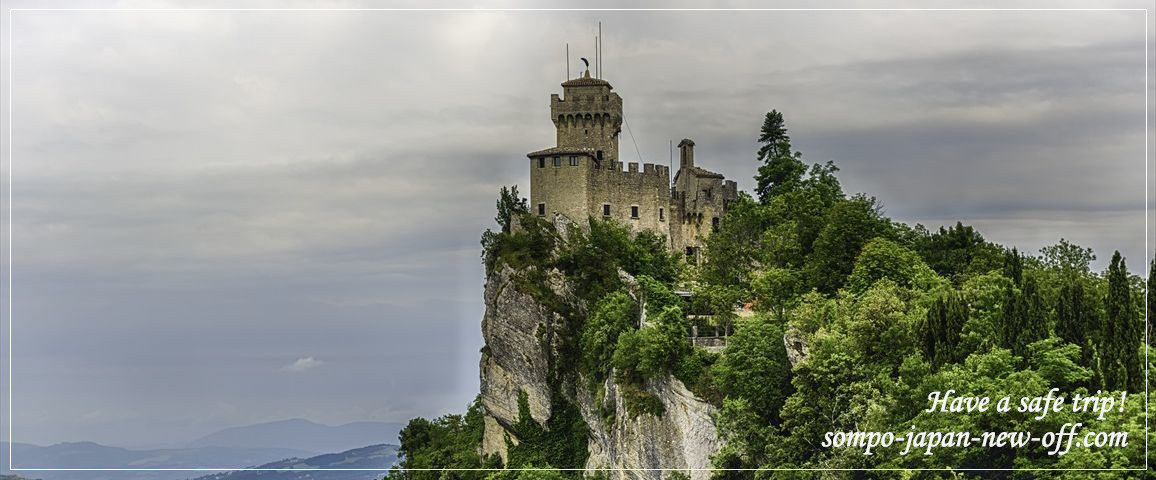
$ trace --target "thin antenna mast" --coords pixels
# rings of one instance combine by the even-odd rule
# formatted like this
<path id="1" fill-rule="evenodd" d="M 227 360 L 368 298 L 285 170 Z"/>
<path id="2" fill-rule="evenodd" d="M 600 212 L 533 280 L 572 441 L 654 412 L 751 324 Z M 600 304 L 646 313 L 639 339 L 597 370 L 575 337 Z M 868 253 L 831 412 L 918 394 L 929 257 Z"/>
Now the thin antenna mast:
<path id="1" fill-rule="evenodd" d="M 598 74 L 599 78 L 603 78 L 602 69 L 602 57 L 601 53 L 602 49 L 601 35 L 602 37 L 601 20 L 598 23 L 598 45 L 597 49 L 598 57 L 597 55 Z"/>
<path id="2" fill-rule="evenodd" d="M 596 70 L 596 77 L 601 79 L 601 71 L 600 66 L 601 62 L 600 57 L 600 44 L 601 40 L 600 37 L 596 37 L 596 56 L 595 60 Z"/>
<path id="3" fill-rule="evenodd" d="M 571 78 L 570 73 L 570 59 L 569 52 L 568 43 L 566 43 L 566 77 L 564 81 L 568 81 Z"/>

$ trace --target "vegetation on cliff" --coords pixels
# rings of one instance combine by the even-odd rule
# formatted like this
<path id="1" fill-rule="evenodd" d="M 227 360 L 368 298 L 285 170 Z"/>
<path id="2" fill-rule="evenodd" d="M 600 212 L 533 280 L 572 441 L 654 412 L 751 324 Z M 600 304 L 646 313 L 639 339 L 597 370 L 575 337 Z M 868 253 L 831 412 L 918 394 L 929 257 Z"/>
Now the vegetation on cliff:
<path id="1" fill-rule="evenodd" d="M 1143 311 L 1156 312 L 1156 296 L 1145 299 L 1142 280 L 1128 274 L 1124 259 L 1116 252 L 1105 272 L 1091 271 L 1094 252 L 1062 239 L 1033 257 L 988 241 L 975 228 L 961 223 L 934 231 L 890 220 L 874 197 L 844 193 L 834 163 L 807 165 L 791 144 L 782 114 L 770 112 L 761 131 L 756 198 L 743 194 L 706 242 L 706 264 L 688 267 L 655 233 L 631 234 L 625 226 L 591 218 L 587 228 L 560 232 L 552 223 L 528 213 L 515 188 L 502 190 L 498 203 L 500 232 L 487 231 L 481 239 L 487 274 L 508 265 L 522 276 L 517 288 L 567 318 L 550 339 L 553 417 L 541 426 L 523 412 L 509 466 L 579 468 L 585 459 L 587 428 L 573 405 L 577 387 L 593 391 L 607 421 L 615 414 L 602 387 L 613 376 L 630 415 L 663 415 L 663 403 L 646 391 L 648 380 L 673 374 L 700 397 L 720 407 L 718 423 L 725 446 L 714 458 L 717 468 L 1118 468 L 1144 465 L 1143 396 L 1129 394 L 1123 414 L 1100 420 L 1059 413 L 1040 423 L 1027 413 L 945 416 L 925 413 L 929 391 L 953 389 L 962 396 L 1037 396 L 1055 387 L 1071 394 L 1144 390 Z M 935 455 L 899 455 L 895 446 L 868 456 L 857 450 L 819 447 L 824 433 L 834 431 L 1032 431 L 1055 430 L 1068 421 L 1094 431 L 1128 431 L 1130 443 L 1124 448 L 1075 450 L 1058 457 L 1035 445 L 1017 449 L 956 448 L 938 450 Z M 437 428 L 456 434 L 402 436 L 403 467 L 417 464 L 450 467 L 491 464 L 475 454 L 480 440 L 468 413 L 464 421 L 411 421 L 412 432 Z M 689 347 L 689 311 L 715 312 L 715 325 L 734 330 L 722 355 Z M 576 299 L 561 298 L 544 285 L 551 270 L 560 271 L 573 286 Z M 801 339 L 807 346 L 806 358 L 791 360 L 783 336 Z M 757 314 L 739 319 L 730 312 L 738 301 L 751 302 Z M 672 293 L 676 286 L 693 288 L 694 300 L 689 306 Z M 719 472 L 718 477 L 752 478 L 753 471 Z M 446 452 L 448 443 L 474 454 Z M 643 304 L 648 326 L 639 328 Z"/>

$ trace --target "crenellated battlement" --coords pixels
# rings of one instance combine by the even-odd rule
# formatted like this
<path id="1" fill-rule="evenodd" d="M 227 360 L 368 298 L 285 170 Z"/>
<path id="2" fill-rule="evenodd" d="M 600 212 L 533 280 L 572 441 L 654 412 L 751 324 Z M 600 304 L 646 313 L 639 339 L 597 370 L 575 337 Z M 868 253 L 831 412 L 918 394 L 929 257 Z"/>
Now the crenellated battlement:
<path id="1" fill-rule="evenodd" d="M 593 168 L 593 171 L 605 178 L 615 177 L 622 178 L 652 178 L 661 179 L 664 183 L 669 181 L 669 167 L 665 165 L 646 163 L 641 164 L 641 171 L 639 168 L 640 164 L 636 162 L 629 162 L 625 164 L 625 170 L 623 162 L 611 162 L 603 168 Z"/>

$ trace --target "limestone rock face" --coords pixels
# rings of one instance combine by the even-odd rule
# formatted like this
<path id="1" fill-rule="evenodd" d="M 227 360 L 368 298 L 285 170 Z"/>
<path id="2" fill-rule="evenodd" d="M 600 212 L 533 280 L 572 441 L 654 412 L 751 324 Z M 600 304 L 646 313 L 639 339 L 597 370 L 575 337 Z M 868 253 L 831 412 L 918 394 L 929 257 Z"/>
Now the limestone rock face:
<path id="1" fill-rule="evenodd" d="M 614 402 L 614 417 L 608 424 L 600 414 L 594 399 L 586 389 L 579 390 L 579 402 L 583 415 L 591 429 L 592 435 L 588 448 L 587 469 L 686 468 L 711 468 L 710 458 L 720 447 L 715 421 L 716 408 L 697 398 L 677 379 L 668 377 L 649 381 L 645 388 L 662 401 L 665 411 L 661 416 L 644 414 L 633 417 L 627 412 L 613 379 L 608 379 L 604 386 L 606 392 L 604 402 Z M 662 471 L 636 471 L 621 470 L 604 472 L 612 478 L 660 479 L 664 476 Z M 705 480 L 710 476 L 708 471 L 690 471 L 690 477 L 696 480 Z"/>
<path id="2" fill-rule="evenodd" d="M 786 350 L 788 359 L 792 368 L 793 369 L 806 358 L 809 352 L 809 347 L 806 339 L 802 332 L 793 329 L 787 331 L 784 335 L 783 340 Z"/>
<path id="3" fill-rule="evenodd" d="M 480 401 L 486 413 L 483 454 L 499 454 L 506 461 L 505 431 L 517 422 L 519 414 L 518 400 L 520 392 L 526 392 L 531 418 L 543 425 L 551 414 L 550 391 L 547 383 L 548 361 L 546 348 L 540 337 L 553 322 L 556 314 L 527 295 L 518 291 L 514 284 L 515 271 L 503 265 L 500 270 L 490 275 L 485 286 L 486 311 L 482 323 L 485 344 L 480 363 L 481 386 Z"/>
<path id="4" fill-rule="evenodd" d="M 549 355 L 553 354 L 552 332 L 569 320 L 518 289 L 518 271 L 502 265 L 487 278 L 485 289 L 486 310 L 482 325 L 485 346 L 481 360 L 481 401 L 486 417 L 482 450 L 484 454 L 498 454 L 507 460 L 507 442 L 518 443 L 511 429 L 519 417 L 518 392 L 526 392 L 530 416 L 543 427 L 552 412 L 549 379 Z M 589 428 L 587 469 L 663 469 L 710 468 L 710 458 L 720 447 L 715 421 L 716 408 L 697 398 L 677 379 L 667 377 L 650 380 L 645 388 L 662 402 L 665 412 L 660 416 L 645 414 L 630 416 L 612 378 L 605 382 L 602 408 L 582 380 L 572 380 L 579 385 L 565 385 L 560 392 L 575 392 L 570 400 L 576 404 Z M 552 270 L 543 286 L 564 300 L 577 302 L 564 276 Z M 663 471 L 620 471 L 603 472 L 612 478 L 662 479 Z M 709 471 L 691 471 L 689 475 L 696 480 L 709 478 Z M 558 362 L 577 362 L 577 359 L 559 358 Z M 615 413 L 604 416 L 604 409 Z"/>

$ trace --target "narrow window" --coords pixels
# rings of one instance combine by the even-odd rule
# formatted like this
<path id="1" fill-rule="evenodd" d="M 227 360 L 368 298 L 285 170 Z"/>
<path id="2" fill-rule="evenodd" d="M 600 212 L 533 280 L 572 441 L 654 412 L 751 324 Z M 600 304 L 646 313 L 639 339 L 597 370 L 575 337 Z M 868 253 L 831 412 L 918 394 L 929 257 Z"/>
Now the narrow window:
<path id="1" fill-rule="evenodd" d="M 596 159 L 599 161 L 603 160 L 603 152 L 602 150 L 598 150 L 596 153 Z"/>
<path id="2" fill-rule="evenodd" d="M 637 206 L 631 206 L 631 218 L 635 219 L 639 218 L 639 207 Z"/>
<path id="3" fill-rule="evenodd" d="M 545 166 L 545 161 L 546 163 L 545 157 L 540 157 L 538 160 L 538 168 L 544 168 Z"/>
<path id="4" fill-rule="evenodd" d="M 570 166 L 578 166 L 579 164 L 578 156 L 569 156 Z"/>
<path id="5" fill-rule="evenodd" d="M 538 203 L 537 205 L 538 215 L 540 216 L 544 216 L 545 214 L 545 203 Z"/>
<path id="6" fill-rule="evenodd" d="M 553 161 L 554 167 L 560 167 L 561 165 L 561 157 L 559 156 L 555 156 L 554 158 L 553 156 Z"/>
<path id="7" fill-rule="evenodd" d="M 610 204 L 603 204 L 603 215 L 606 216 L 610 216 L 611 214 L 611 208 Z"/>
<path id="8" fill-rule="evenodd" d="M 712 227 L 713 231 L 717 231 L 719 227 L 720 220 L 719 217 L 713 217 L 712 220 Z"/>
<path id="9" fill-rule="evenodd" d="M 686 249 L 686 255 L 688 263 L 697 264 L 696 251 L 695 247 L 689 247 L 689 245 Z"/>
<path id="10" fill-rule="evenodd" d="M 659 219 L 660 221 L 664 221 L 665 220 L 664 215 L 664 208 L 660 207 L 659 210 Z"/>

